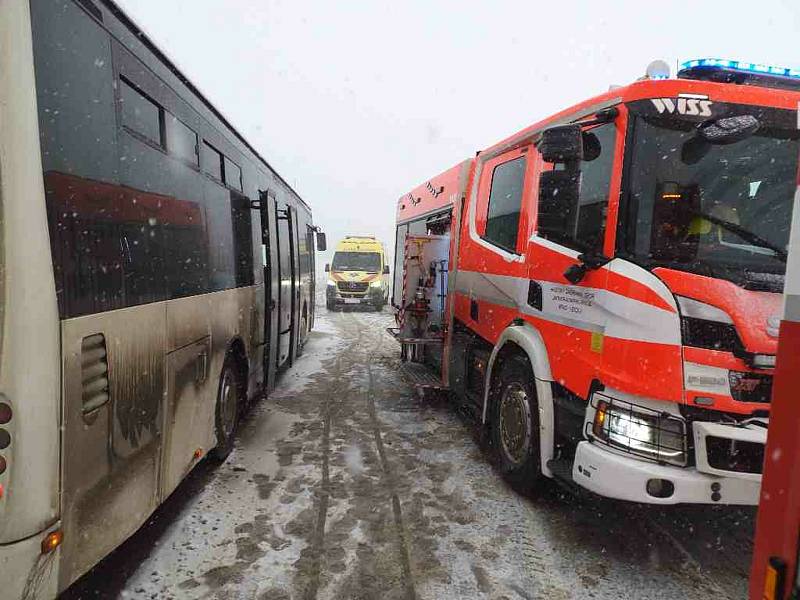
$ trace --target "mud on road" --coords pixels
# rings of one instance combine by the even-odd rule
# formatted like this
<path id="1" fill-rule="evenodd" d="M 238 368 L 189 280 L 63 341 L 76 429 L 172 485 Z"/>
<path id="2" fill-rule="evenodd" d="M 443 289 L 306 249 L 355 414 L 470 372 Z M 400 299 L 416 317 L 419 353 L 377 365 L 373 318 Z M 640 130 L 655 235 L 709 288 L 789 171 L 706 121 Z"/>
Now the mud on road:
<path id="1" fill-rule="evenodd" d="M 392 322 L 388 313 L 332 312 L 319 309 L 316 329 L 298 362 L 283 376 L 271 398 L 260 403 L 243 423 L 234 453 L 222 467 L 200 466 L 143 529 L 69 591 L 66 597 L 319 599 L 506 598 L 510 599 L 629 598 L 656 599 L 745 598 L 754 518 L 753 510 L 723 507 L 655 508 L 594 499 L 577 499 L 551 484 L 524 498 L 504 484 L 477 443 L 474 425 L 463 419 L 450 403 L 420 399 L 401 373 L 398 346 L 383 330 Z"/>

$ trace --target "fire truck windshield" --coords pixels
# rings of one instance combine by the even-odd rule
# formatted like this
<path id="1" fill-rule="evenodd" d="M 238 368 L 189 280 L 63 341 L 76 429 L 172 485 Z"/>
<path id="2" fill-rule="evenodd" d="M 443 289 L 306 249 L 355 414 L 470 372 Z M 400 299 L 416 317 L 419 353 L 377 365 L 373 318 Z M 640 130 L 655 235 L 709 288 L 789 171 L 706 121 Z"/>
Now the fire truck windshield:
<path id="1" fill-rule="evenodd" d="M 624 242 L 628 254 L 638 261 L 654 266 L 663 266 L 728 279 L 751 289 L 780 291 L 782 287 L 798 163 L 798 133 L 796 129 L 775 127 L 775 114 L 791 112 L 758 108 L 760 126 L 756 132 L 733 143 L 706 146 L 701 152 L 690 151 L 697 140 L 697 122 L 672 117 L 668 119 L 643 115 L 633 116 L 629 145 L 627 205 Z"/>

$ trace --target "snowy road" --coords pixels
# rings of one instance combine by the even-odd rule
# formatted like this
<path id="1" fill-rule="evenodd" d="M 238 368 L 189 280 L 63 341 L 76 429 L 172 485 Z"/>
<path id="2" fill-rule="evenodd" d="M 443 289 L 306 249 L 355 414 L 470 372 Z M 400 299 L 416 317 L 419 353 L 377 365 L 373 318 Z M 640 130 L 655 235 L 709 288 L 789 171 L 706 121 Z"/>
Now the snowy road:
<path id="1" fill-rule="evenodd" d="M 305 352 L 268 400 L 260 403 L 242 425 L 234 454 L 220 468 L 202 464 L 138 533 L 69 591 L 65 597 L 273 599 L 393 598 L 658 599 L 745 598 L 755 511 L 718 507 L 656 509 L 596 499 L 578 500 L 548 484 L 533 497 L 522 497 L 503 484 L 476 443 L 473 428 L 445 403 L 419 400 L 399 372 L 399 348 L 383 329 L 392 322 L 388 313 L 326 313 L 323 307 Z"/>

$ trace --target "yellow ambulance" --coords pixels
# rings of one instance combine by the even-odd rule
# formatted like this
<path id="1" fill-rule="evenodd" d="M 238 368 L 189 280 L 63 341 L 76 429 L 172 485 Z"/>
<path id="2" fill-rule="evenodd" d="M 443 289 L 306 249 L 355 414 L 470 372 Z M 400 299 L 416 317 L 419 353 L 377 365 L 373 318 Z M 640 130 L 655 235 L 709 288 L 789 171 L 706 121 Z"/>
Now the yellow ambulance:
<path id="1" fill-rule="evenodd" d="M 388 301 L 389 291 L 389 266 L 384 244 L 372 236 L 347 236 L 337 244 L 332 263 L 325 266 L 328 277 L 326 292 L 326 305 L 328 310 L 334 310 L 338 307 L 346 305 L 368 305 L 380 311 Z"/>

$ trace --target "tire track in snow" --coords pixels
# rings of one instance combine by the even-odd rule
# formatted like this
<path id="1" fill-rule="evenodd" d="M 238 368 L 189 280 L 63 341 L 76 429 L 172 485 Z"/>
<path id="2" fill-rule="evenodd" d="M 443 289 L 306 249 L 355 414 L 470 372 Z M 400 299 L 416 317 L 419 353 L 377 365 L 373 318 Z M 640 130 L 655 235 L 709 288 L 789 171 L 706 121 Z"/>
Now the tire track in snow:
<path id="1" fill-rule="evenodd" d="M 399 550 L 401 556 L 405 590 L 407 599 L 412 600 L 417 597 L 414 586 L 407 541 L 407 532 L 403 522 L 401 506 L 394 474 L 388 461 L 385 448 L 383 444 L 380 426 L 377 416 L 374 398 L 374 382 L 372 370 L 368 359 L 366 363 L 368 378 L 367 401 L 368 411 L 373 427 L 374 436 L 383 471 L 391 494 L 392 507 L 396 533 L 397 533 Z"/>

